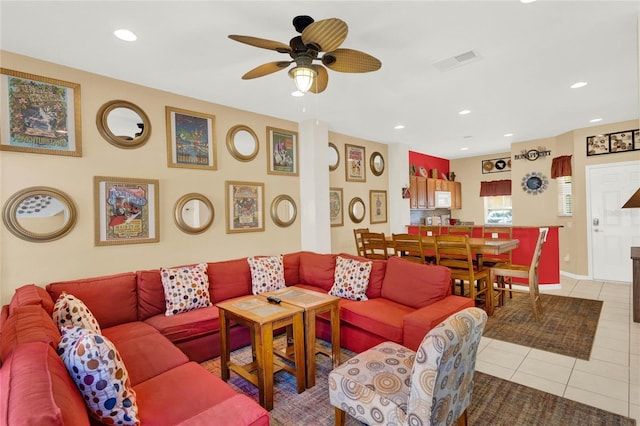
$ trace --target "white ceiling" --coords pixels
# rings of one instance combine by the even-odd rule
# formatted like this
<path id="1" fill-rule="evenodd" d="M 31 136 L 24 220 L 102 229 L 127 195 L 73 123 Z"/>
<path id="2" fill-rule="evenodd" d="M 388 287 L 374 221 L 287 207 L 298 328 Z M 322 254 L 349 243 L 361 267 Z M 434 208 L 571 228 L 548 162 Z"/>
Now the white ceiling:
<path id="1" fill-rule="evenodd" d="M 412 150 L 450 159 L 509 151 L 510 143 L 553 136 L 592 125 L 589 120 L 601 116 L 601 124 L 639 118 L 638 85 L 638 1 L 543 1 L 523 5 L 519 0 L 489 1 L 297 1 L 293 2 L 199 1 L 70 1 L 0 1 L 1 49 L 164 90 L 296 122 L 315 119 L 326 122 L 332 131 L 384 143 L 407 143 Z M 317 20 L 336 17 L 349 24 L 349 33 L 342 47 L 364 51 L 382 60 L 382 69 L 369 74 L 348 74 L 329 71 L 329 87 L 321 95 L 290 96 L 295 86 L 285 71 L 246 81 L 240 78 L 245 72 L 263 63 L 290 59 L 287 55 L 234 42 L 226 37 L 230 34 L 250 35 L 286 43 L 297 34 L 292 25 L 293 16 L 306 14 Z M 471 50 L 478 52 L 481 60 L 444 72 L 438 70 L 433 63 Z M 127 27 L 139 36 L 134 44 L 115 39 L 112 31 Z M 569 89 L 572 83 L 585 80 L 590 84 L 582 89 Z M 468 116 L 457 115 L 463 108 L 473 111 Z M 405 130 L 394 130 L 395 124 L 405 124 Z"/>

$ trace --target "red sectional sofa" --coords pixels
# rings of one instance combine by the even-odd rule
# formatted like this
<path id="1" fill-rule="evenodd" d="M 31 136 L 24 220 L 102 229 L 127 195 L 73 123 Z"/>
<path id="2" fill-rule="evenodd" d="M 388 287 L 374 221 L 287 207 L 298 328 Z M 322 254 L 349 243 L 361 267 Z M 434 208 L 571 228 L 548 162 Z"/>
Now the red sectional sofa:
<path id="1" fill-rule="evenodd" d="M 200 366 L 198 362 L 218 356 L 220 350 L 217 302 L 251 294 L 251 272 L 246 258 L 208 263 L 209 292 L 213 306 L 165 317 L 164 293 L 159 270 L 145 270 L 79 280 L 50 283 L 44 288 L 31 284 L 18 288 L 9 305 L 2 307 L 0 335 L 0 424 L 83 425 L 91 422 L 79 393 L 56 352 L 60 334 L 51 317 L 54 302 L 63 291 L 82 300 L 96 318 L 104 335 L 114 343 L 128 371 L 138 404 L 138 413 L 143 425 L 179 425 L 224 424 L 224 420 L 233 419 L 233 425 L 269 425 L 269 414 L 252 399 L 237 393 L 224 382 Z M 340 299 L 341 346 L 358 353 L 384 341 L 394 341 L 415 350 L 426 333 L 453 313 L 473 305 L 470 299 L 451 294 L 449 269 L 440 266 L 415 264 L 398 258 L 374 261 L 364 301 Z M 324 254 L 303 251 L 283 255 L 286 286 L 298 286 L 327 293 L 332 287 L 337 256 L 366 260 L 347 254 Z M 231 331 L 231 347 L 236 348 L 250 344 L 249 330 L 236 324 Z M 318 337 L 330 341 L 329 317 L 320 315 L 316 324 Z"/>

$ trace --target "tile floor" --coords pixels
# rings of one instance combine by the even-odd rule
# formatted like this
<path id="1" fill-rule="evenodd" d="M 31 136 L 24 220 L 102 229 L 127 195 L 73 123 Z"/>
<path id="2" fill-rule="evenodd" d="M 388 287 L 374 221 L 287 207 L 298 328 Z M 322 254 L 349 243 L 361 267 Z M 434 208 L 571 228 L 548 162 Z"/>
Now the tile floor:
<path id="1" fill-rule="evenodd" d="M 488 338 L 482 338 L 477 358 L 476 369 L 482 372 L 632 418 L 640 425 L 640 323 L 633 323 L 631 307 L 631 284 L 579 280 L 561 276 L 561 290 L 549 290 L 544 293 L 600 300 L 604 301 L 590 359 L 587 361 Z"/>

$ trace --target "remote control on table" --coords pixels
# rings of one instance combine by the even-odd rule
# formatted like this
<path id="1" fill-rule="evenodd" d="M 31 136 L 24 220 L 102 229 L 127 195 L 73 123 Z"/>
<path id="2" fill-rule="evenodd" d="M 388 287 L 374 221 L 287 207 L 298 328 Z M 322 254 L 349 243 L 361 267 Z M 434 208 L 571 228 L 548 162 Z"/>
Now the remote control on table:
<path id="1" fill-rule="evenodd" d="M 278 298 L 273 296 L 269 296 L 268 295 L 267 300 L 272 303 L 279 304 L 281 303 L 281 299 Z"/>

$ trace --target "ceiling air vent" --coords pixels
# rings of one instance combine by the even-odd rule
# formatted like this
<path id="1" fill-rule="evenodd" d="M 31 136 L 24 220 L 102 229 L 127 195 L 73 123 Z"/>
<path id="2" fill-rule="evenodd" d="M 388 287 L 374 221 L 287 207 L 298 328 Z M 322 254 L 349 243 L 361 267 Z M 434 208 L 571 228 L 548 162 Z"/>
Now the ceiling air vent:
<path id="1" fill-rule="evenodd" d="M 480 57 L 476 51 L 471 50 L 466 52 L 465 52 L 443 60 L 437 62 L 433 64 L 437 69 L 444 72 L 458 67 L 464 65 L 474 62 L 480 59 Z"/>

